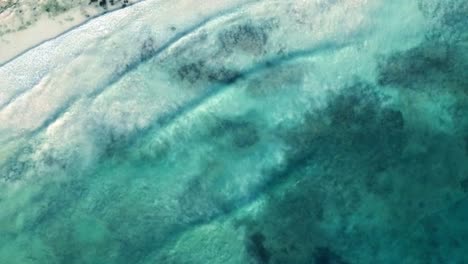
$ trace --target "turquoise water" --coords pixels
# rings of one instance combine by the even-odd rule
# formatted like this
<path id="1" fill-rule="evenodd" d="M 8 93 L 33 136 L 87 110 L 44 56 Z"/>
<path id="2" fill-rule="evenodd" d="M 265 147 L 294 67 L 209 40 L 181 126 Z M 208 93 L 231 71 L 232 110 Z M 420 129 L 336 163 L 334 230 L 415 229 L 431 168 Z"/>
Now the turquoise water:
<path id="1" fill-rule="evenodd" d="M 0 263 L 12 264 L 73 263 L 204 263 L 468 263 L 468 12 L 468 2 L 462 0 L 400 1 L 329 0 L 313 1 L 224 1 L 215 5 L 186 0 L 166 1 L 147 1 L 101 17 L 33 49 L 0 68 Z"/>

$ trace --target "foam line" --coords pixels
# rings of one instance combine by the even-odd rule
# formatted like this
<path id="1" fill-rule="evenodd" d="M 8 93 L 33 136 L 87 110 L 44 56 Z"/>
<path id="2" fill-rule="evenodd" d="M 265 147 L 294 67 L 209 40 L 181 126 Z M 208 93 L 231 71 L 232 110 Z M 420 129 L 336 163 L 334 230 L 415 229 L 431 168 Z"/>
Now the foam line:
<path id="1" fill-rule="evenodd" d="M 134 71 L 141 65 L 147 61 L 161 54 L 169 48 L 178 43 L 182 39 L 187 36 L 191 34 L 213 21 L 221 18 L 227 15 L 232 14 L 240 10 L 246 5 L 247 5 L 252 3 L 256 1 L 249 1 L 251 2 L 244 3 L 239 6 L 226 10 L 214 15 L 210 16 L 190 27 L 185 30 L 178 33 L 167 41 L 167 42 L 158 48 L 152 51 L 146 56 L 140 59 L 130 63 L 125 69 L 113 78 L 102 87 L 97 89 L 89 95 L 91 96 L 96 98 L 106 90 L 110 86 L 116 83 L 123 77 L 130 72 Z"/>
<path id="2" fill-rule="evenodd" d="M 348 46 L 350 44 L 340 44 L 329 42 L 327 42 L 310 49 L 294 51 L 287 54 L 268 59 L 238 74 L 237 78 L 226 84 L 220 84 L 207 89 L 209 91 L 186 103 L 170 113 L 158 117 L 151 125 L 144 129 L 136 136 L 131 140 L 129 144 L 132 144 L 135 140 L 156 129 L 163 129 L 171 124 L 178 118 L 188 113 L 201 105 L 208 100 L 220 94 L 225 91 L 234 87 L 232 84 L 239 80 L 253 75 L 273 67 L 279 66 L 284 63 L 290 62 L 299 59 L 318 55 L 322 53 L 339 50 Z"/>
<path id="3" fill-rule="evenodd" d="M 83 22 L 71 27 L 68 29 L 55 36 L 44 40 L 22 51 L 18 54 L 11 58 L 1 63 L 0 62 L 0 67 L 4 66 L 10 63 L 23 55 L 28 52 L 42 45 L 47 42 L 57 39 L 78 28 L 87 24 L 92 21 L 92 20 L 102 16 L 108 15 L 112 13 L 122 9 L 123 8 L 117 8 L 115 9 L 106 11 L 102 13 L 92 16 L 90 16 L 88 20 L 83 21 Z M 129 8 L 134 5 L 135 5 L 148 0 L 138 0 L 135 2 L 127 4 L 128 5 L 124 8 Z"/>

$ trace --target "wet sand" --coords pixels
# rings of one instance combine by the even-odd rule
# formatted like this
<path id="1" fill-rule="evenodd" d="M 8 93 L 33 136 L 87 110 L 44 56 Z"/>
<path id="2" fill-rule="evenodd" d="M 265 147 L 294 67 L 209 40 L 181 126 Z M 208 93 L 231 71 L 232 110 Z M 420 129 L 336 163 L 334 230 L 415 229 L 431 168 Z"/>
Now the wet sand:
<path id="1" fill-rule="evenodd" d="M 49 1 L 20 1 L 8 0 L 0 4 L 0 65 L 9 61 L 31 48 L 36 46 L 92 19 L 99 16 L 131 5 L 141 1 L 142 0 L 118 0 L 105 2 L 101 0 L 87 1 L 62 1 L 62 6 L 51 6 Z"/>

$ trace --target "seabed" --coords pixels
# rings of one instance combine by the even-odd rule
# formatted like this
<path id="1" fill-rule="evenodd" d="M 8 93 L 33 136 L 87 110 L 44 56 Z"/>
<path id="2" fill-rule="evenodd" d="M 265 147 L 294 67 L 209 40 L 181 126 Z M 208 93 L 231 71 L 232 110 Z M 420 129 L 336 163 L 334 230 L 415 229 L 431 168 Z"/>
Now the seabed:
<path id="1" fill-rule="evenodd" d="M 303 1 L 243 0 L 207 1 L 183 0 L 146 0 L 103 14 L 15 55 L 0 66 L 0 264 L 290 264 L 407 264 L 468 264 L 468 4 L 467 0 L 307 0 Z"/>

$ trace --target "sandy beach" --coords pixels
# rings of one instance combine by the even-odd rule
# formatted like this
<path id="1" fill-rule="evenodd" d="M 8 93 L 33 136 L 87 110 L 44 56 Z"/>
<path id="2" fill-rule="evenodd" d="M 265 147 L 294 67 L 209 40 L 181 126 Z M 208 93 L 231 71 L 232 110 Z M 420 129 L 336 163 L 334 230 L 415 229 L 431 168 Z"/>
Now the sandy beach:
<path id="1" fill-rule="evenodd" d="M 72 28 L 80 25 L 100 15 L 120 9 L 141 1 L 142 0 L 82 0 L 78 1 L 68 0 L 42 0 L 36 1 L 0 0 L 0 64 L 4 64 L 21 53 Z"/>
<path id="2" fill-rule="evenodd" d="M 139 0 L 126 5 L 125 0 L 0 0 L 0 264 L 396 264 L 468 264 L 468 59 L 468 0 Z"/>

